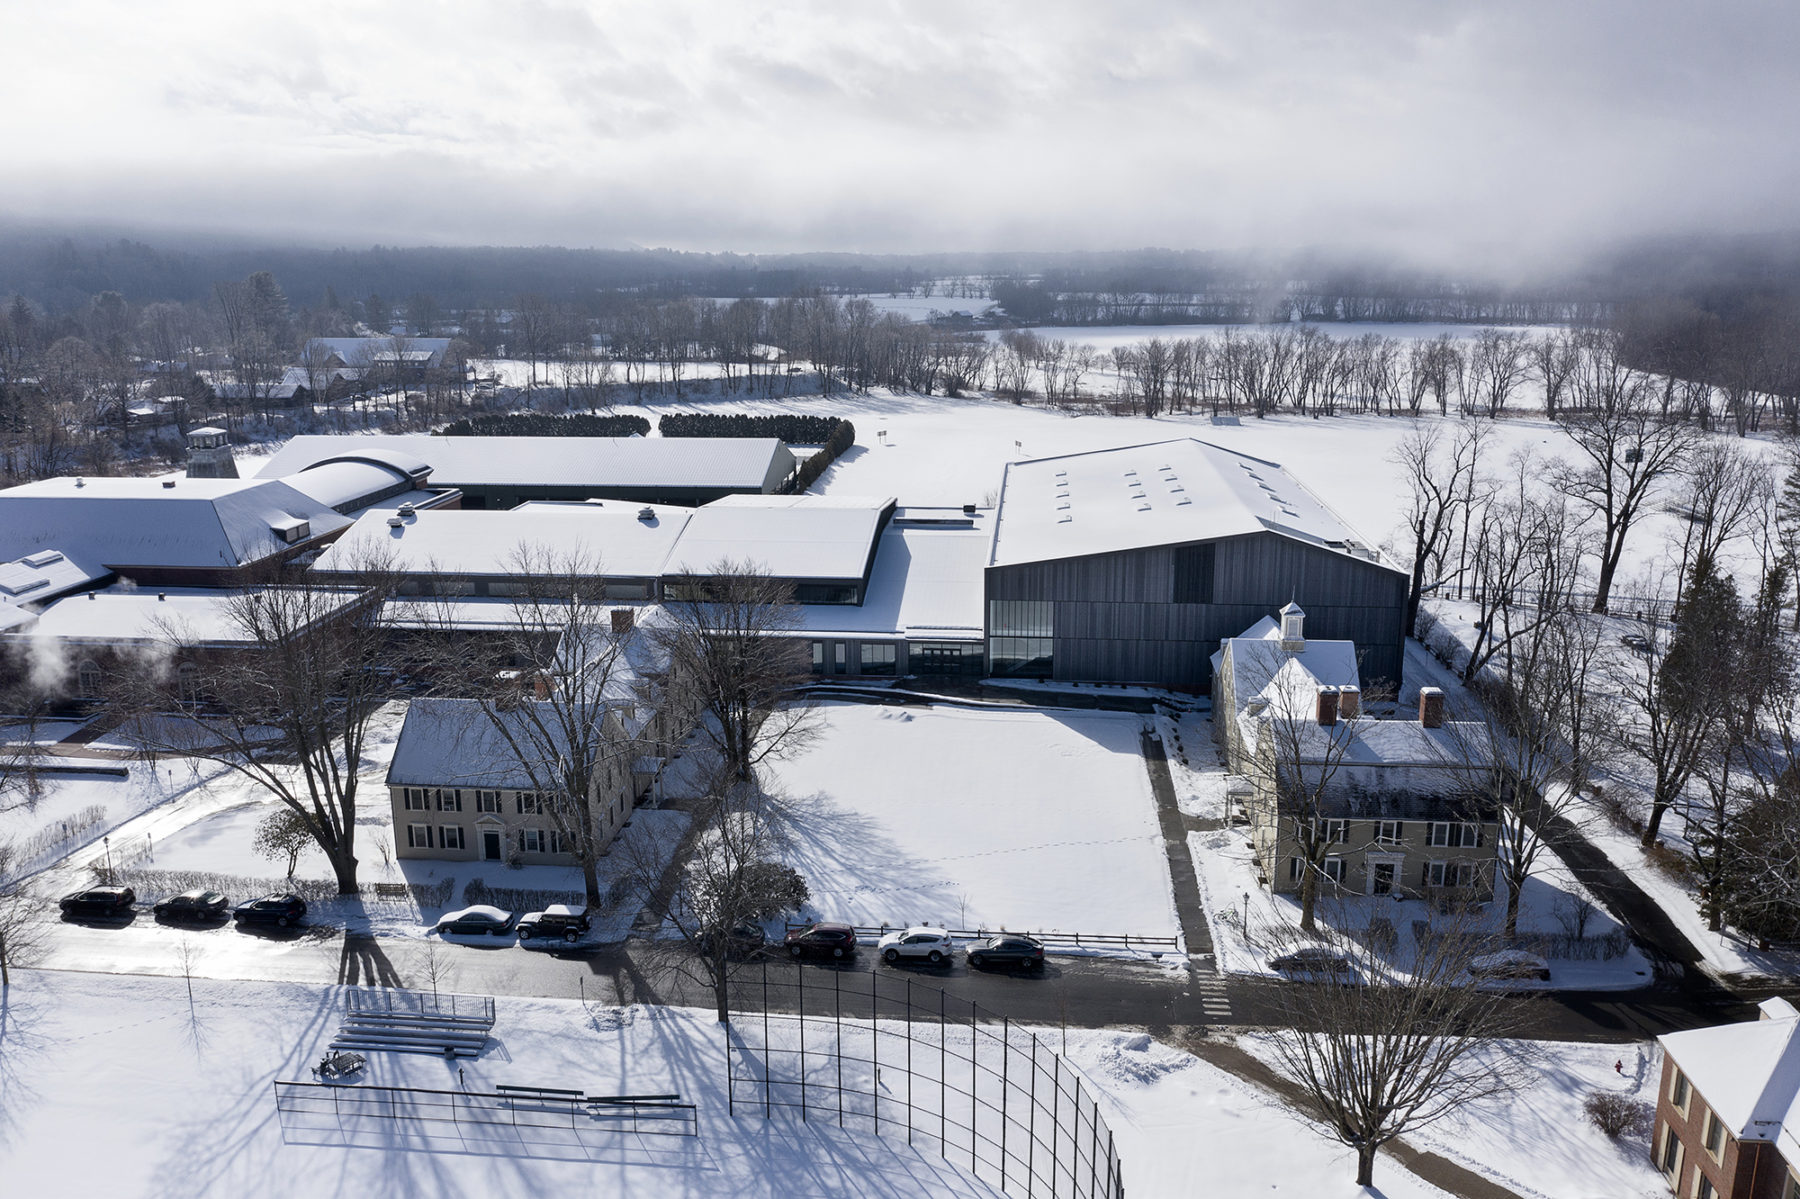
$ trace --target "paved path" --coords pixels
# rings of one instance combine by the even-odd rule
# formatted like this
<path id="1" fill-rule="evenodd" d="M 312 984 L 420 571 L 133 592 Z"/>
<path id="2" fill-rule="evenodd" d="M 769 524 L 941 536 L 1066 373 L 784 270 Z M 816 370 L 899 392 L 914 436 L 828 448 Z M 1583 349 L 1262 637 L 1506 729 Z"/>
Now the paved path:
<path id="1" fill-rule="evenodd" d="M 1178 805 L 1162 740 L 1147 731 L 1142 737 L 1144 757 L 1155 799 L 1169 867 L 1175 905 L 1188 952 L 1191 958 L 1205 961 L 1207 969 L 1215 973 L 1211 956 L 1214 950 L 1200 896 L 1197 878 L 1187 840 L 1187 827 Z"/>

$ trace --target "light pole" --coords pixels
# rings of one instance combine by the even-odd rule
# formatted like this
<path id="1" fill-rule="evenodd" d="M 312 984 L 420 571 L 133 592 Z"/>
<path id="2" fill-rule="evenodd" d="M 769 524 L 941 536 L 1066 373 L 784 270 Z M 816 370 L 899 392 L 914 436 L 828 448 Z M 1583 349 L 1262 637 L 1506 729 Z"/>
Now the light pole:
<path id="1" fill-rule="evenodd" d="M 1244 935 L 1247 947 L 1251 944 L 1251 939 L 1248 921 L 1248 914 L 1250 898 L 1247 889 L 1243 894 L 1244 905 L 1243 926 Z"/>
<path id="2" fill-rule="evenodd" d="M 110 836 L 103 836 L 103 845 L 105 852 L 106 860 L 107 880 L 109 884 L 113 881 L 113 874 L 110 853 Z"/>

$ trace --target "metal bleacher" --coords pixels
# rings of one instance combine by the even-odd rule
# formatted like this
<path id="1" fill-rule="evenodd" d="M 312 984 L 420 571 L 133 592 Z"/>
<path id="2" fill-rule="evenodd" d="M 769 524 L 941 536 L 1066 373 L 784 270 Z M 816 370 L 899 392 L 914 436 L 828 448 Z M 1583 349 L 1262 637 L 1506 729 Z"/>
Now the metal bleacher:
<path id="1" fill-rule="evenodd" d="M 486 1046 L 496 1016 L 493 997 L 433 994 L 389 989 L 350 990 L 348 1011 L 330 1047 L 343 1050 L 428 1054 L 447 1058 L 479 1056 Z"/>

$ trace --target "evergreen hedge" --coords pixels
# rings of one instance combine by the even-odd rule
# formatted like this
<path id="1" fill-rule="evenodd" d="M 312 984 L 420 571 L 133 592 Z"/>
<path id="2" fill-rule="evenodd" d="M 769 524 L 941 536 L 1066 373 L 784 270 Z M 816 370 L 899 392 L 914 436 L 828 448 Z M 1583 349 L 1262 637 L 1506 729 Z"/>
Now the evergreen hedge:
<path id="1" fill-rule="evenodd" d="M 829 416 L 779 415 L 759 416 L 736 414 L 665 414 L 658 422 L 663 437 L 700 437 L 741 438 L 774 437 L 790 444 L 819 444 L 828 441 L 841 426 L 847 426 L 848 422 Z"/>
<path id="2" fill-rule="evenodd" d="M 451 436 L 624 437 L 649 435 L 651 428 L 649 421 L 641 416 L 580 413 L 561 415 L 534 413 L 490 414 L 460 419 L 444 429 L 443 434 Z"/>

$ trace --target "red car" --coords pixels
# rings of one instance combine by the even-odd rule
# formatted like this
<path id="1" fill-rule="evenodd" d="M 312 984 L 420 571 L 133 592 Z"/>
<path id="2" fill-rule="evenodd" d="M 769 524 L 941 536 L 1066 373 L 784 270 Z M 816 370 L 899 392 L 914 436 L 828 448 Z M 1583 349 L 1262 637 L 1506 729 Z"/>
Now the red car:
<path id="1" fill-rule="evenodd" d="M 857 949 L 856 931 L 849 925 L 835 922 L 820 922 L 805 928 L 792 930 L 786 934 L 785 941 L 789 954 L 796 959 L 807 957 L 825 957 L 841 959 L 854 955 Z"/>

